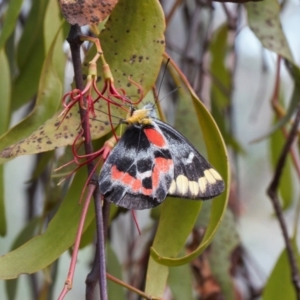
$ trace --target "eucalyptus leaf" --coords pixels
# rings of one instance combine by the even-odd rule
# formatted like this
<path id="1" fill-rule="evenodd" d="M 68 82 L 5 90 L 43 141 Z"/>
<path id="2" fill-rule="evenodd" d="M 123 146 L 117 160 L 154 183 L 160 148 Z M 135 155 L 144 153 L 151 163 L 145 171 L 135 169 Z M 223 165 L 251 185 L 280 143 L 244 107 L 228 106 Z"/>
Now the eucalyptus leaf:
<path id="1" fill-rule="evenodd" d="M 296 300 L 297 298 L 292 280 L 291 268 L 286 248 L 284 249 L 280 255 L 273 269 L 269 278 L 268 279 L 262 294 L 262 300 L 284 299 L 291 300 Z M 299 270 L 300 263 L 300 259 L 298 250 L 295 241 L 293 242 L 294 253 L 296 253 L 296 258 Z"/>
<path id="2" fill-rule="evenodd" d="M 86 170 L 83 168 L 78 171 L 70 187 L 66 196 L 59 209 L 43 234 L 36 236 L 18 248 L 0 257 L 0 280 L 17 278 L 21 274 L 25 273 L 32 274 L 46 267 L 53 262 L 74 243 L 77 229 L 81 213 L 82 207 L 77 204 L 74 200 L 78 199 L 78 195 L 80 195 L 86 179 Z M 86 217 L 84 230 L 84 232 L 94 217 L 93 205 L 90 205 L 90 207 Z"/>
<path id="3" fill-rule="evenodd" d="M 168 266 L 177 266 L 185 264 L 191 261 L 199 255 L 209 244 L 215 234 L 225 212 L 227 204 L 229 192 L 227 188 L 223 194 L 212 200 L 212 207 L 210 219 L 202 242 L 194 252 L 186 256 L 180 258 L 176 258 L 179 252 L 182 248 L 190 232 L 194 225 L 201 206 L 201 202 L 190 201 L 174 199 L 169 199 L 162 204 L 161 213 L 158 227 L 151 252 L 147 274 L 146 289 L 146 293 L 153 295 L 157 297 L 162 297 L 167 279 L 168 275 Z M 178 73 L 187 88 L 191 98 L 204 139 L 207 150 L 209 160 L 223 178 L 227 187 L 229 186 L 229 172 L 226 149 L 219 131 L 214 121 L 208 111 L 200 101 L 183 76 L 179 71 Z M 172 66 L 176 68 L 175 64 L 172 61 Z"/>
<path id="4" fill-rule="evenodd" d="M 0 52 L 0 63 L 1 67 L 0 78 L 0 97 L 1 101 L 0 120 L 0 134 L 2 134 L 7 130 L 8 126 L 10 112 L 11 92 L 11 79 L 9 66 L 6 55 L 3 48 Z M 4 186 L 4 169 L 1 165 L 0 170 L 0 236 L 4 236 L 6 234 L 7 226 L 6 221 L 5 206 L 4 191 L 5 193 Z"/>
<path id="5" fill-rule="evenodd" d="M 8 8 L 5 17 L 2 28 L 1 27 L 0 44 L 0 50 L 5 44 L 5 43 L 16 27 L 16 23 L 23 3 L 23 0 L 11 0 L 8 4 Z"/>

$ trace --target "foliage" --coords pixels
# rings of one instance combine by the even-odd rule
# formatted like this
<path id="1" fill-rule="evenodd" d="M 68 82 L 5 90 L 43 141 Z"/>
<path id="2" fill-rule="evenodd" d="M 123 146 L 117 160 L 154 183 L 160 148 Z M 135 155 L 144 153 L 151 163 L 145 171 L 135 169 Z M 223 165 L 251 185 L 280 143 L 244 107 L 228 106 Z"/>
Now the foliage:
<path id="1" fill-rule="evenodd" d="M 271 100 L 274 110 L 275 125 L 270 129 L 267 119 L 256 138 L 268 140 L 270 148 L 269 160 L 275 169 L 289 129 L 289 122 L 299 103 L 299 69 L 294 59 L 280 21 L 282 9 L 276 1 L 250 2 L 241 7 L 237 5 L 230 11 L 225 3 L 223 7 L 228 16 L 217 26 L 211 26 L 214 19 L 211 5 L 199 6 L 198 1 L 166 3 L 157 1 L 119 0 L 112 12 L 108 9 L 101 18 L 109 17 L 96 27 L 94 21 L 82 30 L 91 35 L 100 30 L 99 38 L 103 52 L 92 75 L 97 74 L 97 89 L 103 92 L 108 74 L 103 68 L 106 61 L 110 67 L 113 79 L 109 88 L 127 96 L 135 103 L 140 98 L 157 104 L 161 118 L 165 118 L 189 139 L 220 173 L 226 183 L 226 191 L 215 199 L 204 202 L 169 198 L 160 206 L 150 211 L 136 213 L 143 234 L 136 238 L 135 229 L 122 236 L 116 232 L 134 228 L 130 212 L 111 206 L 108 240 L 106 246 L 108 273 L 127 282 L 127 288 L 136 287 L 155 299 L 167 299 L 170 290 L 173 299 L 193 299 L 194 293 L 205 298 L 221 295 L 227 299 L 247 299 L 234 283 L 234 277 L 242 278 L 250 293 L 261 290 L 263 286 L 256 287 L 246 275 L 248 270 L 244 248 L 236 228 L 236 218 L 242 218 L 240 200 L 246 196 L 238 192 L 242 180 L 238 171 L 238 158 L 250 156 L 235 130 L 234 113 L 238 104 L 233 99 L 238 80 L 235 75 L 238 59 L 230 62 L 229 57 L 238 54 L 233 37 L 238 31 L 239 7 L 247 11 L 249 27 L 264 47 L 276 53 L 285 63 L 295 86 L 291 97 L 279 103 L 278 80 Z M 57 282 L 58 274 L 57 264 L 64 252 L 72 250 L 82 209 L 78 202 L 85 199 L 84 188 L 88 178 L 85 166 L 79 168 L 74 176 L 66 176 L 76 168 L 74 164 L 58 171 L 54 169 L 72 161 L 76 142 L 82 142 L 81 129 L 82 122 L 77 103 L 64 116 L 62 98 L 76 86 L 69 72 L 70 51 L 66 40 L 70 27 L 61 13 L 59 3 L 55 0 L 30 1 L 30 5 L 18 0 L 0 2 L 3 13 L 0 40 L 0 106 L 0 234 L 8 246 L 0 250 L 0 279 L 6 280 L 6 291 L 0 289 L 1 299 L 18 299 L 20 274 L 42 281 L 41 288 L 31 287 L 37 299 L 56 297 L 64 282 Z M 124 128 L 117 126 L 126 115 L 127 104 L 108 107 L 105 101 L 96 104 L 90 128 L 94 149 L 102 149 L 115 133 L 121 134 Z M 31 161 L 26 192 L 17 191 L 26 201 L 23 217 L 26 221 L 17 228 L 18 234 L 11 235 L 14 215 L 9 206 L 18 207 L 20 199 L 8 197 L 7 189 L 14 189 L 13 185 L 7 183 L 8 179 L 18 175 L 19 170 L 14 169 L 12 175 L 7 173 L 5 167 L 15 161 L 21 161 L 25 154 Z M 267 299 L 278 294 L 280 270 L 285 272 L 285 287 L 291 300 L 295 296 L 289 273 L 289 262 L 285 250 L 279 249 L 282 253 L 269 277 L 262 298 Z M 293 155 L 287 163 L 279 190 L 284 210 L 291 209 L 298 192 L 295 186 L 298 163 Z M 85 220 L 80 249 L 87 248 L 93 244 L 96 223 L 94 207 L 91 203 Z M 98 52 L 93 42 L 82 46 L 84 59 L 82 65 L 84 84 L 88 86 L 91 75 L 91 62 Z M 108 285 L 109 299 L 136 299 L 115 280 Z M 162 88 L 154 89 L 158 75 L 164 73 Z M 186 29 L 184 33 L 174 34 L 174 24 Z M 158 89 L 160 98 L 170 91 L 169 99 L 155 100 Z M 229 170 L 227 150 L 229 150 L 232 170 Z M 94 88 L 90 97 L 96 97 L 97 92 Z M 23 171 L 26 166 L 21 163 L 18 167 Z M 295 253 L 298 260 L 298 250 L 294 242 Z M 280 73 L 280 62 L 275 73 Z M 81 148 L 78 153 L 85 154 Z M 230 196 L 229 209 L 227 203 Z"/>

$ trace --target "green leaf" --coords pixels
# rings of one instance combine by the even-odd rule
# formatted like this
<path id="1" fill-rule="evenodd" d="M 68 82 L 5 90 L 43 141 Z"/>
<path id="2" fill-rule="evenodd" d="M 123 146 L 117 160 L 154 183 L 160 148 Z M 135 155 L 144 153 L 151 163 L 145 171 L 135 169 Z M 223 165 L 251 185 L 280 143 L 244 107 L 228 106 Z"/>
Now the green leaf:
<path id="1" fill-rule="evenodd" d="M 25 24 L 18 46 L 17 59 L 19 71 L 19 75 L 15 78 L 12 93 L 12 109 L 15 110 L 23 105 L 37 93 L 42 69 L 46 54 L 44 46 L 44 29 L 43 24 L 48 0 L 43 0 L 39 1 L 33 1 L 30 12 L 28 16 L 28 20 Z"/>
<path id="2" fill-rule="evenodd" d="M 0 39 L 0 50 L 2 50 L 2 48 L 5 44 L 7 40 L 10 36 L 16 27 L 16 23 L 23 3 L 23 0 L 12 0 L 6 3 L 9 5 L 5 15 L 4 21 L 4 23 L 2 19 L 2 24 Z"/>
<path id="3" fill-rule="evenodd" d="M 23 244 L 25 243 L 32 238 L 37 228 L 37 227 L 40 223 L 42 221 L 40 217 L 38 217 L 29 221 L 26 225 L 21 231 L 18 235 L 13 244 L 11 248 L 11 250 L 13 250 L 19 247 Z M 17 292 L 18 280 L 19 279 L 15 279 L 13 280 L 5 281 L 6 289 L 8 297 L 8 299 L 15 299 L 15 296 Z"/>
<path id="4" fill-rule="evenodd" d="M 209 48 L 211 56 L 210 72 L 212 80 L 211 89 L 211 102 L 212 110 L 211 112 L 220 130 L 226 145 L 233 147 L 237 151 L 243 151 L 242 148 L 233 136 L 231 132 L 231 126 L 226 115 L 227 115 L 231 105 L 232 87 L 231 71 L 226 66 L 226 60 L 228 53 L 228 42 L 227 44 L 228 36 L 228 24 L 226 23 L 219 28 L 219 29 L 215 31 L 212 41 Z"/>
<path id="5" fill-rule="evenodd" d="M 10 71 L 8 61 L 3 48 L 0 52 L 0 63 L 1 67 L 0 78 L 0 97 L 1 101 L 0 120 L 0 135 L 4 133 L 7 130 L 8 126 L 10 112 L 11 90 Z M 4 171 L 2 165 L 0 168 L 0 235 L 3 236 L 6 234 L 6 220 L 5 209 L 4 188 L 4 177 L 3 173 Z"/>
<path id="6" fill-rule="evenodd" d="M 62 27 L 63 21 L 61 15 L 59 6 L 58 1 L 51 0 L 48 4 L 45 15 L 44 24 L 44 41 L 46 54 L 50 50 L 54 40 L 56 40 L 55 45 L 53 51 L 52 63 L 53 67 L 62 83 L 64 82 L 65 74 L 65 70 L 66 56 L 63 50 L 63 45 L 64 39 Z"/>
<path id="7" fill-rule="evenodd" d="M 258 38 L 264 47 L 280 55 L 285 58 L 291 62 L 293 62 L 293 57 L 284 33 L 282 29 L 280 18 L 280 10 L 281 12 L 280 4 L 275 0 L 266 0 L 258 2 L 249 2 L 245 4 L 247 11 L 249 25 L 252 30 Z"/>
<path id="8" fill-rule="evenodd" d="M 123 278 L 122 277 L 122 269 L 117 257 L 112 248 L 109 242 L 106 242 L 106 254 L 107 268 L 107 272 L 111 275 L 119 279 Z M 124 288 L 118 284 L 109 280 L 107 283 L 108 290 L 108 294 L 110 299 L 126 299 Z"/>
<path id="9" fill-rule="evenodd" d="M 17 278 L 20 274 L 25 273 L 32 274 L 44 268 L 53 262 L 74 243 L 82 208 L 76 201 L 81 193 L 86 177 L 86 172 L 85 168 L 81 168 L 77 173 L 68 191 L 68 192 L 59 209 L 43 234 L 36 236 L 15 250 L 0 257 L 0 280 Z M 84 232 L 89 225 L 94 217 L 93 205 L 90 205 L 85 221 Z"/>
<path id="10" fill-rule="evenodd" d="M 22 154 L 28 154 L 26 146 L 30 148 L 35 145 L 24 143 L 23 148 L 19 145 L 23 143 L 14 145 L 15 143 L 20 141 L 29 135 L 38 128 L 48 119 L 53 116 L 61 102 L 62 88 L 61 83 L 52 65 L 52 58 L 53 50 L 56 40 L 54 40 L 44 64 L 40 80 L 38 94 L 35 106 L 29 116 L 24 119 L 18 124 L 5 133 L 0 139 L 0 150 L 10 145 L 13 145 L 2 154 L 2 157 L 9 158 Z M 3 158 L 0 162 L 5 162 Z M 11 148 L 14 152 L 10 153 Z M 37 148 L 39 143 L 37 139 Z"/>
<path id="11" fill-rule="evenodd" d="M 103 47 L 106 60 L 109 62 L 117 88 L 122 88 L 127 91 L 127 94 L 139 98 L 142 92 L 148 91 L 155 81 L 161 62 L 164 49 L 164 25 L 162 11 L 157 1 L 139 3 L 141 2 L 131 0 L 131 3 L 127 1 L 120 1 L 106 24 L 107 29 L 101 35 L 101 42 Z M 18 155 L 37 153 L 50 150 L 67 145 L 73 144 L 75 138 L 78 134 L 80 130 L 80 118 L 77 106 L 74 106 L 61 125 L 57 114 L 50 118 L 50 110 L 47 110 L 47 115 L 49 119 L 42 125 L 34 119 L 30 119 L 35 126 L 30 127 L 23 123 L 11 130 L 0 141 L 0 148 L 9 145 L 9 147 L 4 149 L 0 154 L 5 159 L 14 157 Z M 108 121 L 107 108 L 103 105 L 103 101 L 96 102 L 96 120 L 90 120 L 91 124 L 91 132 L 93 140 L 106 134 L 111 130 L 111 126 Z M 124 118 L 125 114 L 124 110 L 119 109 L 115 106 L 111 106 L 111 116 Z M 51 52 L 52 56 L 51 65 L 52 69 L 56 56 L 52 44 Z M 127 80 L 129 75 L 140 86 L 138 88 Z M 94 55 L 94 51 L 90 51 L 88 56 L 86 62 L 90 61 Z M 117 47 L 123 50 L 118 54 L 110 50 Z M 150 10 L 153 16 L 145 19 L 143 16 Z M 51 78 L 45 78 L 45 84 L 50 83 L 52 88 L 55 87 L 51 83 Z M 99 61 L 98 68 L 100 73 L 102 73 L 102 66 Z M 52 12 L 50 5 L 47 14 Z M 27 134 L 27 138 L 19 142 Z M 137 40 L 136 36 L 144 37 Z M 56 95 L 56 98 L 60 100 L 60 96 Z M 58 65 L 61 64 L 58 56 Z M 88 73 L 88 68 L 85 68 L 85 72 Z M 119 22 L 120 18 L 123 22 Z M 98 120 L 102 120 L 100 124 Z"/>
<path id="12" fill-rule="evenodd" d="M 192 280 L 191 268 L 190 265 L 184 265 L 178 267 L 170 268 L 169 271 L 168 286 L 169 284 L 172 294 L 172 299 L 177 300 L 193 300 L 194 298 L 192 292 L 193 283 Z"/>
<path id="13" fill-rule="evenodd" d="M 49 119 L 35 131 L 26 138 L 15 144 L 3 149 L 0 153 L 0 157 L 2 157 L 2 161 L 21 155 L 38 153 L 48 151 L 60 147 L 73 144 L 76 136 L 78 136 L 81 131 L 80 125 L 81 121 L 77 105 L 74 105 L 65 118 L 57 113 Z M 96 139 L 101 137 L 108 133 L 111 129 L 111 126 L 109 122 L 109 118 L 107 113 L 100 111 L 96 111 L 96 119 L 90 120 L 91 134 L 92 139 Z M 19 132 L 16 130 L 23 127 L 21 122 L 20 124 L 13 128 L 17 141 Z M 97 109 L 102 107 L 100 103 L 96 103 L 95 108 Z M 34 120 L 39 117 L 39 111 L 33 119 Z M 114 107 L 111 110 L 113 114 L 117 109 Z M 7 139 L 12 139 L 13 137 L 8 136 Z M 27 118 L 23 121 L 27 124 Z M 82 141 L 81 137 L 78 141 Z M 101 122 L 97 121 L 101 119 Z M 0 140 L 0 146 L 1 144 L 1 138 Z M 56 99 L 59 95 L 54 98 Z"/>
<path id="14" fill-rule="evenodd" d="M 266 1 L 254 2 L 249 2 L 246 4 L 248 15 L 249 26 L 260 41 L 264 47 L 280 55 L 288 61 L 287 66 L 295 83 L 294 89 L 290 103 L 285 116 L 270 130 L 262 136 L 256 139 L 255 142 L 259 141 L 272 134 L 286 123 L 291 117 L 299 103 L 300 85 L 300 70 L 294 61 L 292 54 L 281 26 L 280 17 L 280 4 L 275 0 L 264 0 Z"/>
<path id="15" fill-rule="evenodd" d="M 292 281 L 291 268 L 286 249 L 284 249 L 276 263 L 276 264 L 267 282 L 263 291 L 262 300 L 269 300 L 280 299 L 295 300 L 297 299 L 294 286 Z M 294 247 L 294 253 L 296 253 L 296 257 L 298 265 L 298 270 L 300 265 L 300 259 L 298 250 L 295 242 L 293 242 Z"/>
<path id="16" fill-rule="evenodd" d="M 146 281 L 146 293 L 158 297 L 163 295 L 165 288 L 169 270 L 168 267 L 161 265 L 161 260 L 169 259 L 171 257 L 176 257 L 182 248 L 195 223 L 196 219 L 201 207 L 202 202 L 198 201 L 191 201 L 168 197 L 161 206 L 161 211 L 158 228 L 155 237 L 151 251 L 151 256 L 149 260 Z M 166 256 L 166 258 L 161 256 Z"/>
<path id="17" fill-rule="evenodd" d="M 294 88 L 291 100 L 288 108 L 284 117 L 281 118 L 268 132 L 257 138 L 253 141 L 251 142 L 257 142 L 269 136 L 285 125 L 291 118 L 300 102 L 300 96 L 299 98 L 300 92 L 300 70 L 297 66 L 293 64 L 290 64 L 286 66 L 288 66 L 290 73 L 294 80 Z"/>
<path id="18" fill-rule="evenodd" d="M 109 65 L 115 80 L 115 84 L 117 88 L 125 90 L 128 97 L 131 97 L 135 102 L 141 95 L 141 91 L 145 96 L 155 81 L 159 71 L 165 47 L 164 36 L 165 25 L 163 12 L 159 3 L 157 0 L 146 1 L 130 0 L 120 0 L 114 9 L 110 17 L 105 25 L 106 29 L 100 33 L 100 39 L 106 61 Z M 135 83 L 141 86 L 142 90 L 128 81 L 129 75 Z M 93 56 L 92 53 L 85 59 L 86 63 L 90 61 Z M 102 67 L 98 63 L 98 73 L 102 75 Z M 102 79 L 99 83 L 104 83 Z"/>
<path id="19" fill-rule="evenodd" d="M 184 135 L 191 144 L 205 157 L 207 157 L 206 149 L 205 144 L 203 141 L 203 137 L 202 132 L 199 128 L 199 122 L 187 122 L 187 120 L 197 120 L 197 115 L 193 106 L 190 102 L 190 95 L 183 89 L 178 90 L 179 99 L 176 105 L 176 113 L 174 126 L 180 133 Z"/>
<path id="20" fill-rule="evenodd" d="M 227 189 L 223 194 L 212 200 L 212 208 L 210 218 L 206 232 L 201 243 L 195 252 L 181 258 L 175 258 L 183 246 L 186 239 L 194 224 L 201 206 L 201 202 L 186 201 L 179 199 L 168 199 L 161 205 L 161 214 L 157 231 L 151 251 L 151 256 L 148 267 L 146 287 L 146 293 L 160 297 L 163 295 L 164 289 L 168 275 L 168 268 L 165 266 L 177 266 L 185 264 L 191 261 L 195 258 L 208 246 L 216 232 L 223 216 L 227 205 L 229 191 Z M 209 160 L 222 176 L 227 187 L 229 186 L 229 170 L 226 149 L 219 131 L 213 119 L 207 110 L 197 97 L 187 82 L 182 74 L 180 75 L 190 94 L 204 138 Z"/>
<path id="21" fill-rule="evenodd" d="M 240 242 L 236 226 L 235 218 L 231 211 L 227 208 L 224 218 L 220 227 L 215 236 L 209 250 L 208 256 L 210 263 L 212 273 L 214 278 L 220 286 L 225 299 L 235 299 L 235 290 L 233 280 L 231 273 L 232 262 L 231 259 L 233 251 L 237 248 Z"/>
<path id="22" fill-rule="evenodd" d="M 230 103 L 231 89 L 232 84 L 231 79 L 231 74 L 230 70 L 226 67 L 225 62 L 228 52 L 228 46 L 227 42 L 228 36 L 228 24 L 226 23 L 223 25 L 214 32 L 213 38 L 209 48 L 211 55 L 210 71 L 212 79 L 211 97 L 213 97 L 212 101 L 215 101 L 221 109 L 227 108 Z"/>

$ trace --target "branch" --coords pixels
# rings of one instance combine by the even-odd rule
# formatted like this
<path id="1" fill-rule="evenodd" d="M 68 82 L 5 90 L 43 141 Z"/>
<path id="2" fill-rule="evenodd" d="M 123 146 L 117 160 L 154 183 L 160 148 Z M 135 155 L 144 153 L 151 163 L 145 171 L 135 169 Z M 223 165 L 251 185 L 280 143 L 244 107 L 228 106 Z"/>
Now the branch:
<path id="1" fill-rule="evenodd" d="M 300 300 L 300 279 L 296 256 L 293 249 L 291 241 L 288 235 L 287 227 L 284 219 L 282 210 L 278 196 L 277 191 L 282 173 L 288 153 L 297 134 L 298 125 L 300 121 L 300 106 L 298 106 L 295 120 L 278 161 L 273 179 L 267 191 L 268 194 L 272 202 L 278 219 L 280 224 L 286 246 L 288 257 L 291 267 L 292 279 L 297 296 L 297 299 Z"/>
<path id="2" fill-rule="evenodd" d="M 89 185 L 95 185 L 96 187 L 93 195 L 96 215 L 97 229 L 97 254 L 99 258 L 99 284 L 100 290 L 101 300 L 108 300 L 107 291 L 106 271 L 105 252 L 105 247 L 104 234 L 101 202 L 101 196 L 98 187 L 98 179 L 96 174 L 94 173 L 91 178 Z M 80 38 L 81 34 L 80 26 L 76 25 L 72 25 L 70 29 L 69 35 L 67 39 L 70 45 L 74 70 L 74 73 L 76 88 L 83 90 L 84 86 L 82 70 L 81 64 L 80 49 L 82 42 Z M 90 136 L 90 131 L 88 119 L 84 116 L 88 113 L 88 110 L 85 110 L 79 105 L 81 120 L 82 127 L 84 131 L 84 141 L 85 153 L 88 155 L 93 153 L 93 148 Z M 88 176 L 93 172 L 95 165 L 94 161 L 87 162 Z M 83 107 L 86 107 L 86 103 L 84 103 Z M 86 99 L 83 100 L 86 102 Z"/>

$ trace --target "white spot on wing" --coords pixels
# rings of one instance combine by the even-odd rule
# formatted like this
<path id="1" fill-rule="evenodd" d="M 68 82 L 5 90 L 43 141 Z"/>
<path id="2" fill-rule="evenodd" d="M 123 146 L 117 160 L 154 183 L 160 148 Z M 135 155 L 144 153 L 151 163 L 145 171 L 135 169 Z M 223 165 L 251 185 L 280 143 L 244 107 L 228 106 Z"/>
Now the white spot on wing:
<path id="1" fill-rule="evenodd" d="M 222 178 L 219 174 L 215 169 L 212 168 L 209 170 L 210 172 L 216 180 L 222 180 Z"/>
<path id="2" fill-rule="evenodd" d="M 204 173 L 204 175 L 209 184 L 213 184 L 216 183 L 216 179 L 215 178 L 211 172 L 210 170 L 213 170 L 211 169 L 207 170 L 205 170 Z"/>
<path id="3" fill-rule="evenodd" d="M 189 186 L 189 182 L 187 177 L 183 175 L 179 175 L 176 179 L 176 183 L 177 189 L 179 193 L 179 194 L 183 195 L 187 193 Z"/>
<path id="4" fill-rule="evenodd" d="M 169 192 L 168 193 L 172 195 L 173 194 L 175 193 L 176 189 L 176 184 L 174 180 L 172 180 L 171 185 L 169 189 Z"/>
<path id="5" fill-rule="evenodd" d="M 206 192 L 207 182 L 206 178 L 204 177 L 200 177 L 198 181 L 200 189 L 201 192 L 204 193 Z"/>
<path id="6" fill-rule="evenodd" d="M 152 173 L 152 170 L 147 170 L 149 171 L 146 171 L 142 173 L 138 173 L 137 175 L 138 179 L 142 180 L 146 178 L 151 177 Z"/>
<path id="7" fill-rule="evenodd" d="M 189 181 L 189 188 L 190 192 L 193 196 L 197 196 L 199 193 L 199 184 L 197 182 L 193 181 Z"/>
<path id="8" fill-rule="evenodd" d="M 191 164 L 195 155 L 194 154 L 193 152 L 190 152 L 188 157 L 185 162 L 187 164 Z"/>

